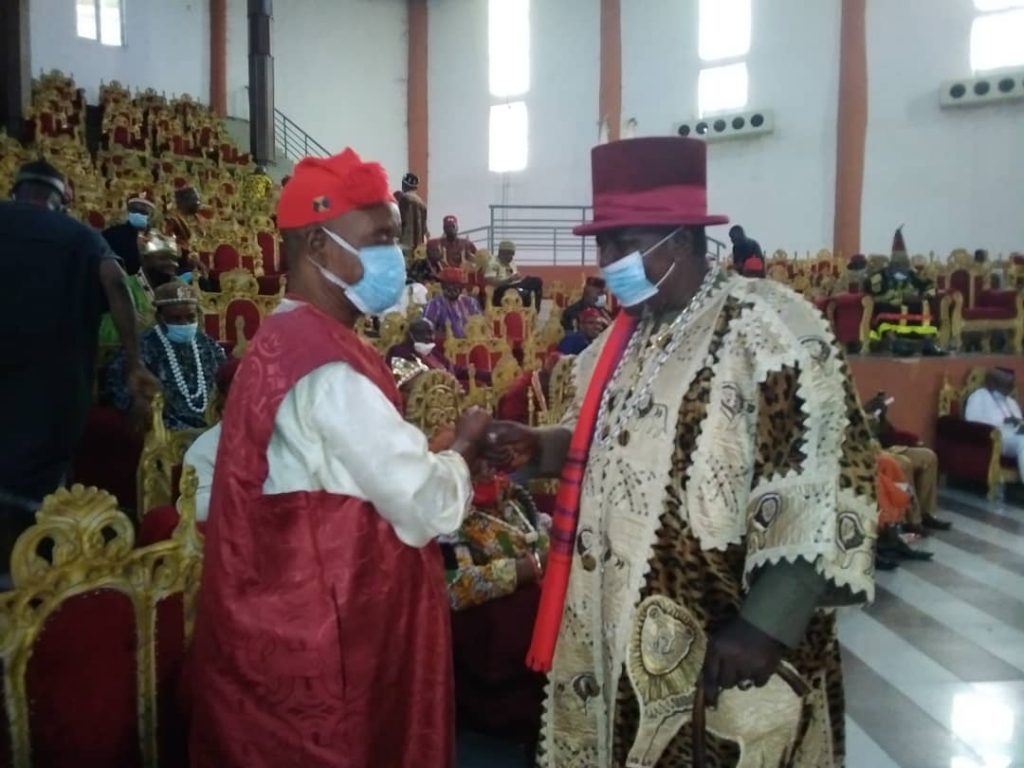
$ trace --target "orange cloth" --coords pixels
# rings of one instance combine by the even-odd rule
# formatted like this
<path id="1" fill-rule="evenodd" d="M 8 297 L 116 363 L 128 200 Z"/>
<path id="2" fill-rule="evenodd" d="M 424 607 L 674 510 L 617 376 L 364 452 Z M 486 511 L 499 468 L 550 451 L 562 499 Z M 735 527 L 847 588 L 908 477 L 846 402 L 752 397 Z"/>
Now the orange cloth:
<path id="1" fill-rule="evenodd" d="M 910 493 L 903 488 L 908 485 L 908 480 L 898 462 L 883 451 L 878 457 L 876 467 L 876 489 L 879 508 L 879 525 L 891 525 L 899 523 L 904 519 L 912 500 Z"/>

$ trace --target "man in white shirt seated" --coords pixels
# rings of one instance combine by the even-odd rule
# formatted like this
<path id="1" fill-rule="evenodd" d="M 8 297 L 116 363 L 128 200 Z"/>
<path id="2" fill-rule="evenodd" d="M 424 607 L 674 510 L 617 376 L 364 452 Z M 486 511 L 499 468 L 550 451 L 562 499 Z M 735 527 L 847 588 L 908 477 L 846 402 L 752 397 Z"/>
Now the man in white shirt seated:
<path id="1" fill-rule="evenodd" d="M 527 307 L 531 304 L 539 311 L 543 290 L 543 282 L 539 277 L 521 275 L 514 261 L 516 250 L 515 242 L 506 240 L 499 242 L 497 258 L 491 258 L 485 269 L 484 275 L 486 283 L 494 288 L 492 301 L 494 306 L 500 307 L 502 299 L 507 289 L 512 288 L 520 292 Z"/>
<path id="2" fill-rule="evenodd" d="M 1015 390 L 1015 375 L 1013 370 L 1008 368 L 995 368 L 987 374 L 984 386 L 971 394 L 967 401 L 963 417 L 968 421 L 986 424 L 1000 430 L 1002 438 L 1002 456 L 1016 459 L 1020 476 L 1024 478 L 1024 425 L 1020 406 L 1014 396 Z"/>

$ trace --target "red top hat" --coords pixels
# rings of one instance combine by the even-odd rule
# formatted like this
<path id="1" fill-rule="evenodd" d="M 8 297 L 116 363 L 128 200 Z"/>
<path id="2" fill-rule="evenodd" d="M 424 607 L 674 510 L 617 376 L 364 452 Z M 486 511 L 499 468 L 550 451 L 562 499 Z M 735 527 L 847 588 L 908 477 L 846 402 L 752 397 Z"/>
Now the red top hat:
<path id="1" fill-rule="evenodd" d="M 672 227 L 688 225 L 712 225 L 728 223 L 729 217 L 707 213 L 706 184 L 706 145 L 702 140 L 677 137 L 650 137 L 619 141 L 597 146 L 592 151 L 593 196 L 594 220 L 573 229 L 576 235 L 591 235 L 606 231 L 628 227 Z"/>

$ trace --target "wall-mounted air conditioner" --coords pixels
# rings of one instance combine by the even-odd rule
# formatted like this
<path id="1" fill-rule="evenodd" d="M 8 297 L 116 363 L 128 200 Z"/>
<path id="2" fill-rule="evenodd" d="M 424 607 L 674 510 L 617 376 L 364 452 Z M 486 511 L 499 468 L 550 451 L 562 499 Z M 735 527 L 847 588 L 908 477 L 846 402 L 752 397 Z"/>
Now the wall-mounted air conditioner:
<path id="1" fill-rule="evenodd" d="M 675 125 L 674 130 L 679 136 L 701 138 L 709 142 L 748 138 L 773 132 L 774 128 L 774 116 L 772 110 L 751 110 L 739 113 L 718 115 L 686 121 Z"/>
<path id="2" fill-rule="evenodd" d="M 940 88 L 940 105 L 945 108 L 981 106 L 985 104 L 1024 99 L 1024 68 L 991 73 L 983 76 L 943 82 Z"/>

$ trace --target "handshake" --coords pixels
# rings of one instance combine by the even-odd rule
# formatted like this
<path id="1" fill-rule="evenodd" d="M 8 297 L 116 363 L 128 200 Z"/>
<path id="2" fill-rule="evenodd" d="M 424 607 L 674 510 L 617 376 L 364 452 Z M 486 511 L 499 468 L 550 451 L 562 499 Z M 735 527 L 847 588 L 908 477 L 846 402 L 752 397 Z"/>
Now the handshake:
<path id="1" fill-rule="evenodd" d="M 455 425 L 446 425 L 437 429 L 429 440 L 430 451 L 452 450 L 461 454 L 471 467 L 478 467 L 482 464 L 493 470 L 514 470 L 529 462 L 535 455 L 539 446 L 539 433 L 528 425 L 509 421 L 494 420 L 488 412 L 478 407 L 471 407 L 462 414 Z"/>

